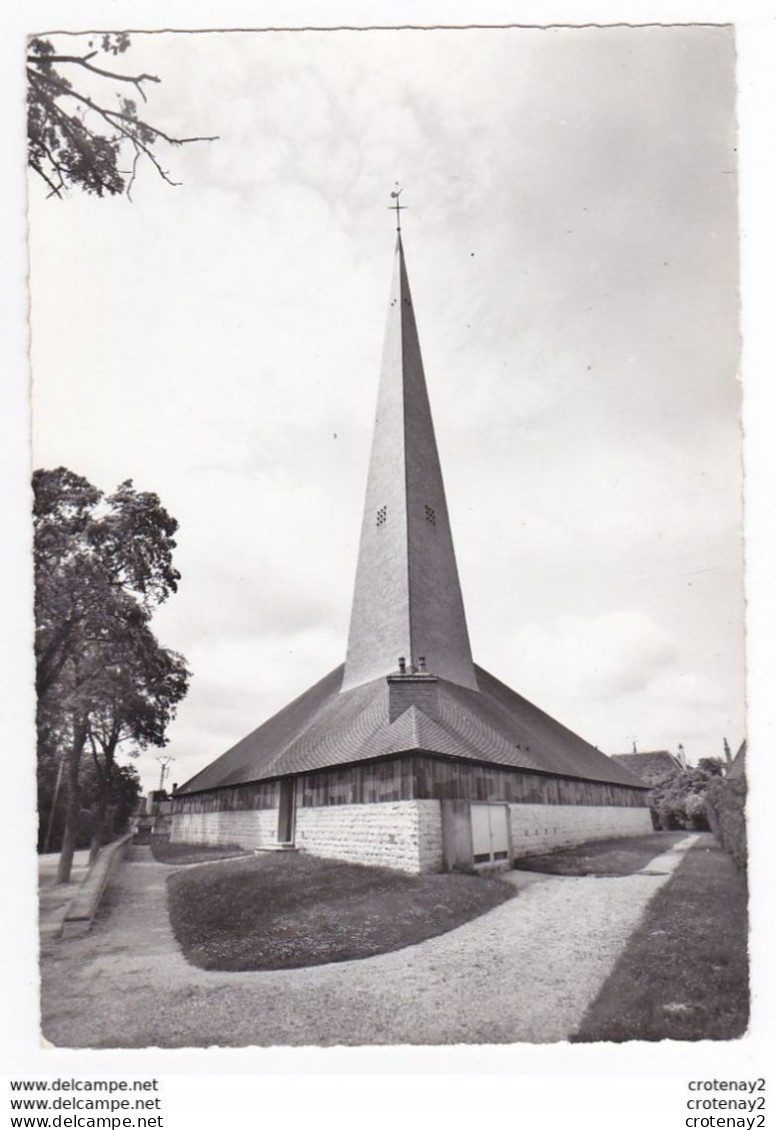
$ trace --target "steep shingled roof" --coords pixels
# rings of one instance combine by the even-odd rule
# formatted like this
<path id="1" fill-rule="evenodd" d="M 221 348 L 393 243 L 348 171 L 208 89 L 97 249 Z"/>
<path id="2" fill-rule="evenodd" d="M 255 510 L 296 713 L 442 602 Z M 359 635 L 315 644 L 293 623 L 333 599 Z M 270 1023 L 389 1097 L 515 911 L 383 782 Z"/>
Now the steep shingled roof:
<path id="1" fill-rule="evenodd" d="M 476 689 L 476 681 L 445 493 L 401 238 L 396 245 L 394 273 L 383 352 L 343 682 L 347 690 L 391 672 L 399 656 L 414 664 L 423 655 L 430 671 L 460 685 Z"/>
<path id="2" fill-rule="evenodd" d="M 627 769 L 644 782 L 650 785 L 655 785 L 664 780 L 674 772 L 681 768 L 681 764 L 676 756 L 665 750 L 637 753 L 611 755 L 612 759 L 621 766 Z"/>
<path id="3" fill-rule="evenodd" d="M 342 692 L 342 665 L 222 755 L 178 790 L 182 795 L 364 761 L 407 752 L 425 752 L 458 759 L 632 787 L 644 787 L 644 782 L 477 666 L 478 692 L 439 678 L 437 708 L 433 719 L 413 704 L 389 724 L 387 680 L 384 676 Z"/>

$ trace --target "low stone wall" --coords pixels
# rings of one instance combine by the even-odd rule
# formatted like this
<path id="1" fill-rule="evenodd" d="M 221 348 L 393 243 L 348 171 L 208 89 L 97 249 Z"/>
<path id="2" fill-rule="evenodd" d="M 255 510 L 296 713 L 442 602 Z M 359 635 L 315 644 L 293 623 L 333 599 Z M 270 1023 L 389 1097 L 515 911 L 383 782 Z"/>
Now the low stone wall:
<path id="1" fill-rule="evenodd" d="M 112 843 L 103 847 L 84 878 L 78 892 L 67 907 L 62 927 L 62 937 L 68 938 L 86 933 L 90 928 L 114 868 L 124 857 L 133 840 L 131 832 Z"/>
<path id="2" fill-rule="evenodd" d="M 341 859 L 365 865 L 390 867 L 411 873 L 439 870 L 442 864 L 442 839 L 440 803 L 435 800 L 422 800 L 298 808 L 296 815 L 296 845 L 300 849 L 325 858 Z"/>
<path id="3" fill-rule="evenodd" d="M 271 847 L 278 844 L 278 809 L 239 810 L 229 811 L 189 813 L 178 813 L 172 816 L 171 842 L 216 845 L 237 845 L 249 850 L 254 848 Z"/>
<path id="4" fill-rule="evenodd" d="M 647 834 L 653 831 L 649 808 L 600 806 L 514 804 L 509 806 L 513 858 L 540 853 L 562 847 L 612 837 Z"/>

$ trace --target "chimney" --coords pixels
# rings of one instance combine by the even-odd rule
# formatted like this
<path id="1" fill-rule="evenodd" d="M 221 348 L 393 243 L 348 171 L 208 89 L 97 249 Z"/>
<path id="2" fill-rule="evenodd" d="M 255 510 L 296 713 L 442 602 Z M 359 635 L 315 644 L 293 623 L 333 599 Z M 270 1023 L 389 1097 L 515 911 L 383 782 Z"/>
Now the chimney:
<path id="1" fill-rule="evenodd" d="M 425 670 L 425 659 L 419 658 L 419 663 L 423 663 L 424 667 L 416 671 L 413 667 L 408 671 L 405 663 L 401 659 L 398 673 L 387 676 L 389 723 L 393 724 L 409 707 L 414 706 L 435 721 L 438 717 L 438 678 Z"/>
<path id="2" fill-rule="evenodd" d="M 402 656 L 403 657 L 399 657 L 398 662 L 399 673 L 402 675 L 406 674 L 406 658 Z"/>

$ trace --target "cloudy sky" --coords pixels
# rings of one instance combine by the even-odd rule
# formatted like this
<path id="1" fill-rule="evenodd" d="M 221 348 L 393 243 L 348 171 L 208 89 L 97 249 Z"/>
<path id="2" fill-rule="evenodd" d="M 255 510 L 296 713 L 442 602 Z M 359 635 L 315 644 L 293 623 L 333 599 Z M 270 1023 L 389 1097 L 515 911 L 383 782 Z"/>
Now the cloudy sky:
<path id="1" fill-rule="evenodd" d="M 725 28 L 617 28 L 136 35 L 120 66 L 159 74 L 164 81 L 149 92 L 148 119 L 173 134 L 218 134 L 219 140 L 174 151 L 165 161 L 181 188 L 141 173 L 131 200 L 46 200 L 38 183 L 31 188 L 30 217 L 35 466 L 67 465 L 107 491 L 126 478 L 157 494 L 179 522 L 180 589 L 154 621 L 162 642 L 185 653 L 193 672 L 192 689 L 170 733 L 174 780 L 181 782 L 343 660 L 394 242 L 388 192 L 397 180 L 403 185 L 405 245 L 475 660 L 607 752 L 685 746 L 691 760 L 737 744 L 744 732 L 734 72 L 734 35 Z M 159 777 L 153 750 L 138 763 L 148 787 Z"/>

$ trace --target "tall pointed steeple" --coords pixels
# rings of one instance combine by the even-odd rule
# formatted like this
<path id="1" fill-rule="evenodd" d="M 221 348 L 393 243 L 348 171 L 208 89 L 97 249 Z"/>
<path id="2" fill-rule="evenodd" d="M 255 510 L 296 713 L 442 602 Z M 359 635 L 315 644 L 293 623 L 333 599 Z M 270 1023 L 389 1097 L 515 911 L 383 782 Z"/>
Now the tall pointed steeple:
<path id="1" fill-rule="evenodd" d="M 402 244 L 399 233 L 383 357 L 343 685 L 343 691 L 396 670 L 401 656 L 410 668 L 424 658 L 426 671 L 462 686 L 477 689 L 462 598 Z"/>

